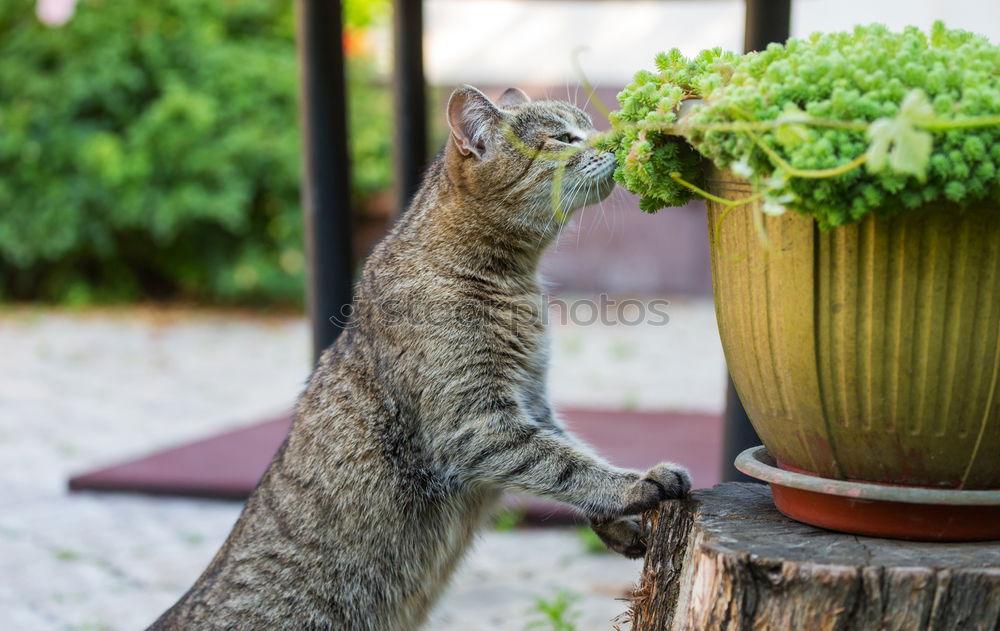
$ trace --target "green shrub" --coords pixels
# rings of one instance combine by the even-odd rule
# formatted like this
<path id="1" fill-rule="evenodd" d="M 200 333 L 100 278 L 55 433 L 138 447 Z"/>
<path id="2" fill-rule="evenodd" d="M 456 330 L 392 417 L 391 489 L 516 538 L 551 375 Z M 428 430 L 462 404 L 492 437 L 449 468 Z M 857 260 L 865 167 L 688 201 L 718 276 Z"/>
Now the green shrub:
<path id="1" fill-rule="evenodd" d="M 691 184 L 702 186 L 705 159 L 750 180 L 766 211 L 777 215 L 788 208 L 814 217 L 823 229 L 858 220 L 872 212 L 884 216 L 931 202 L 946 201 L 964 204 L 986 199 L 1000 203 L 997 169 L 1000 164 L 1000 86 L 997 82 L 1000 48 L 981 36 L 947 28 L 938 21 L 928 35 L 912 26 L 897 34 L 880 25 L 857 27 L 851 32 L 819 34 L 742 56 L 715 49 L 689 60 L 676 50 L 656 57 L 657 72 L 641 71 L 619 96 L 622 108 L 611 116 L 616 129 L 603 143 L 615 152 L 620 164 L 615 177 L 629 189 L 643 196 L 642 209 L 650 211 L 687 202 L 695 195 Z M 674 111 L 681 100 L 694 97 L 706 103 L 679 124 Z"/>
<path id="2" fill-rule="evenodd" d="M 34 0 L 7 0 L 0 4 L 0 285 L 6 298 L 66 301 L 119 300 L 146 297 L 180 297 L 193 300 L 300 302 L 304 275 L 299 198 L 300 159 L 293 3 L 268 0 L 160 0 L 149 2 L 81 0 L 71 21 L 55 29 L 40 23 L 34 15 Z M 388 101 L 384 89 L 371 84 L 371 73 L 360 64 L 352 100 L 364 103 L 353 123 L 356 138 L 365 138 L 355 186 L 356 197 L 387 185 Z"/>

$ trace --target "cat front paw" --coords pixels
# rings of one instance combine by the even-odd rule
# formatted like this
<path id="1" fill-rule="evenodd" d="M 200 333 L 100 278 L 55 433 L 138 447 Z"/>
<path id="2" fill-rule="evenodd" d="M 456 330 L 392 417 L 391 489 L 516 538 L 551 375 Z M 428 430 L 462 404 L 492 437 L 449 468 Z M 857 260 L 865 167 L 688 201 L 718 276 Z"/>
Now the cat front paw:
<path id="1" fill-rule="evenodd" d="M 658 487 L 660 501 L 684 497 L 690 492 L 691 486 L 690 476 L 686 469 L 673 463 L 663 462 L 648 470 L 640 480 Z"/>
<path id="2" fill-rule="evenodd" d="M 626 489 L 622 510 L 616 513 L 620 515 L 635 515 L 655 508 L 664 500 L 681 498 L 690 491 L 690 476 L 684 468 L 672 463 L 660 463 L 643 474 L 637 475 L 635 481 Z"/>
<path id="3" fill-rule="evenodd" d="M 633 559 L 639 558 L 645 555 L 647 547 L 648 529 L 644 527 L 641 519 L 635 516 L 606 519 L 591 519 L 591 527 L 605 545 L 610 549 L 628 558 Z"/>

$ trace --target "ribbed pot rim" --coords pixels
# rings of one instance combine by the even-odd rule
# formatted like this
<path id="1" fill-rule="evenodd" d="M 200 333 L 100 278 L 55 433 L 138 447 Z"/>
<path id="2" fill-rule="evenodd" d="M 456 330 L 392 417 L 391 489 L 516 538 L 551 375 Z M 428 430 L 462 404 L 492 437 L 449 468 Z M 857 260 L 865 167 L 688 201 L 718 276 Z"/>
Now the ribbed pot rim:
<path id="1" fill-rule="evenodd" d="M 926 504 L 976 506 L 1000 506 L 1000 489 L 985 490 L 944 489 L 830 479 L 786 470 L 778 467 L 776 462 L 763 445 L 744 450 L 735 461 L 736 468 L 747 475 L 771 484 L 858 500 L 883 501 L 917 504 Z"/>

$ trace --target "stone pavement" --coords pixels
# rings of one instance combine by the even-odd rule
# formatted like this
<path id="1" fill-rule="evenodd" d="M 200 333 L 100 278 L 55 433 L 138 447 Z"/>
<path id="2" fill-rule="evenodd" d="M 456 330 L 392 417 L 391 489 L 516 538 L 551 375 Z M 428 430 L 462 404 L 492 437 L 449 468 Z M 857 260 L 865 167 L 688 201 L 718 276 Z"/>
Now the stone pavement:
<path id="1" fill-rule="evenodd" d="M 234 312 L 136 308 L 72 312 L 19 308 L 0 314 L 0 629 L 14 631 L 120 631 L 143 629 L 190 585 L 217 549 L 240 511 L 239 503 L 120 495 L 68 494 L 64 487 L 70 474 L 260 419 L 288 408 L 309 373 L 308 331 L 303 319 Z M 670 304 L 668 326 L 554 325 L 551 388 L 556 403 L 577 407 L 718 410 L 722 407 L 724 369 L 710 302 L 696 301 Z M 607 630 L 624 605 L 617 600 L 637 577 L 641 564 L 610 555 L 589 553 L 573 529 L 520 529 L 483 534 L 426 627 L 438 631 L 521 631 L 533 618 L 529 611 L 537 597 L 551 598 L 560 589 L 575 594 L 578 631 Z"/>

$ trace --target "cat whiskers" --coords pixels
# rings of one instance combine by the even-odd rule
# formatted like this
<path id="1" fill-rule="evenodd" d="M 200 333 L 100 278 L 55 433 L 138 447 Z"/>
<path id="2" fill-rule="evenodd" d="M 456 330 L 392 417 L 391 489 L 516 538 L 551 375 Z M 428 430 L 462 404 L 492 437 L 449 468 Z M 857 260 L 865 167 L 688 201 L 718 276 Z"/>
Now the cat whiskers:
<path id="1" fill-rule="evenodd" d="M 593 92 L 589 90 L 587 92 L 587 98 L 584 104 L 580 109 L 585 110 L 590 105 L 594 92 Z M 578 85 L 578 90 L 579 88 L 579 83 Z"/>
<path id="2" fill-rule="evenodd" d="M 565 209 L 564 218 L 561 223 L 568 224 L 573 210 L 573 206 L 576 206 L 577 199 L 577 195 L 583 183 L 581 179 L 571 183 L 571 188 L 564 193 L 563 200 L 563 205 Z M 556 245 L 558 248 L 558 243 L 563 231 L 562 229 L 557 236 Z M 576 242 L 579 244 L 579 240 Z"/>
<path id="3" fill-rule="evenodd" d="M 603 204 L 603 200 L 599 195 L 598 197 L 597 204 L 603 221 L 604 221 L 606 225 L 606 219 L 605 210 Z M 598 183 L 593 181 L 592 186 L 596 188 L 598 185 Z"/>
<path id="4" fill-rule="evenodd" d="M 572 206 L 581 208 L 581 216 L 576 227 L 577 233 L 577 247 L 579 247 L 580 241 L 580 236 L 583 229 L 583 224 L 586 208 L 591 205 L 590 201 L 596 185 L 596 179 L 589 177 L 577 177 L 569 191 L 566 192 L 567 205 L 572 203 Z"/>
<path id="5" fill-rule="evenodd" d="M 603 199 L 599 202 L 602 219 L 608 235 L 608 239 L 607 243 L 610 243 L 615 231 L 614 226 L 609 224 L 605 207 L 603 205 Z"/>
<path id="6" fill-rule="evenodd" d="M 588 199 L 590 199 L 590 195 L 591 191 L 595 189 L 599 190 L 600 181 L 596 179 L 590 179 L 588 185 Z M 603 198 L 600 196 L 598 196 L 597 201 L 603 221 L 607 226 L 607 221 L 605 211 L 603 204 Z M 591 207 L 594 204 L 590 204 Z"/>
<path id="7" fill-rule="evenodd" d="M 583 227 L 586 210 L 591 205 L 589 204 L 581 209 L 581 215 L 580 219 L 578 223 L 577 232 L 577 236 L 576 243 L 578 249 L 580 245 L 580 238 L 583 231 Z M 593 185 L 592 183 L 588 182 L 586 192 L 586 199 L 590 198 L 591 189 Z"/>
<path id="8" fill-rule="evenodd" d="M 548 210 L 548 219 L 541 231 L 538 232 L 537 238 L 537 242 L 534 244 L 536 248 L 543 246 L 546 239 L 550 232 L 556 214 L 552 206 L 552 194 L 546 194 L 540 198 L 536 197 L 535 198 L 529 197 L 524 203 L 529 211 L 528 215 L 537 216 L 538 213 Z"/>

